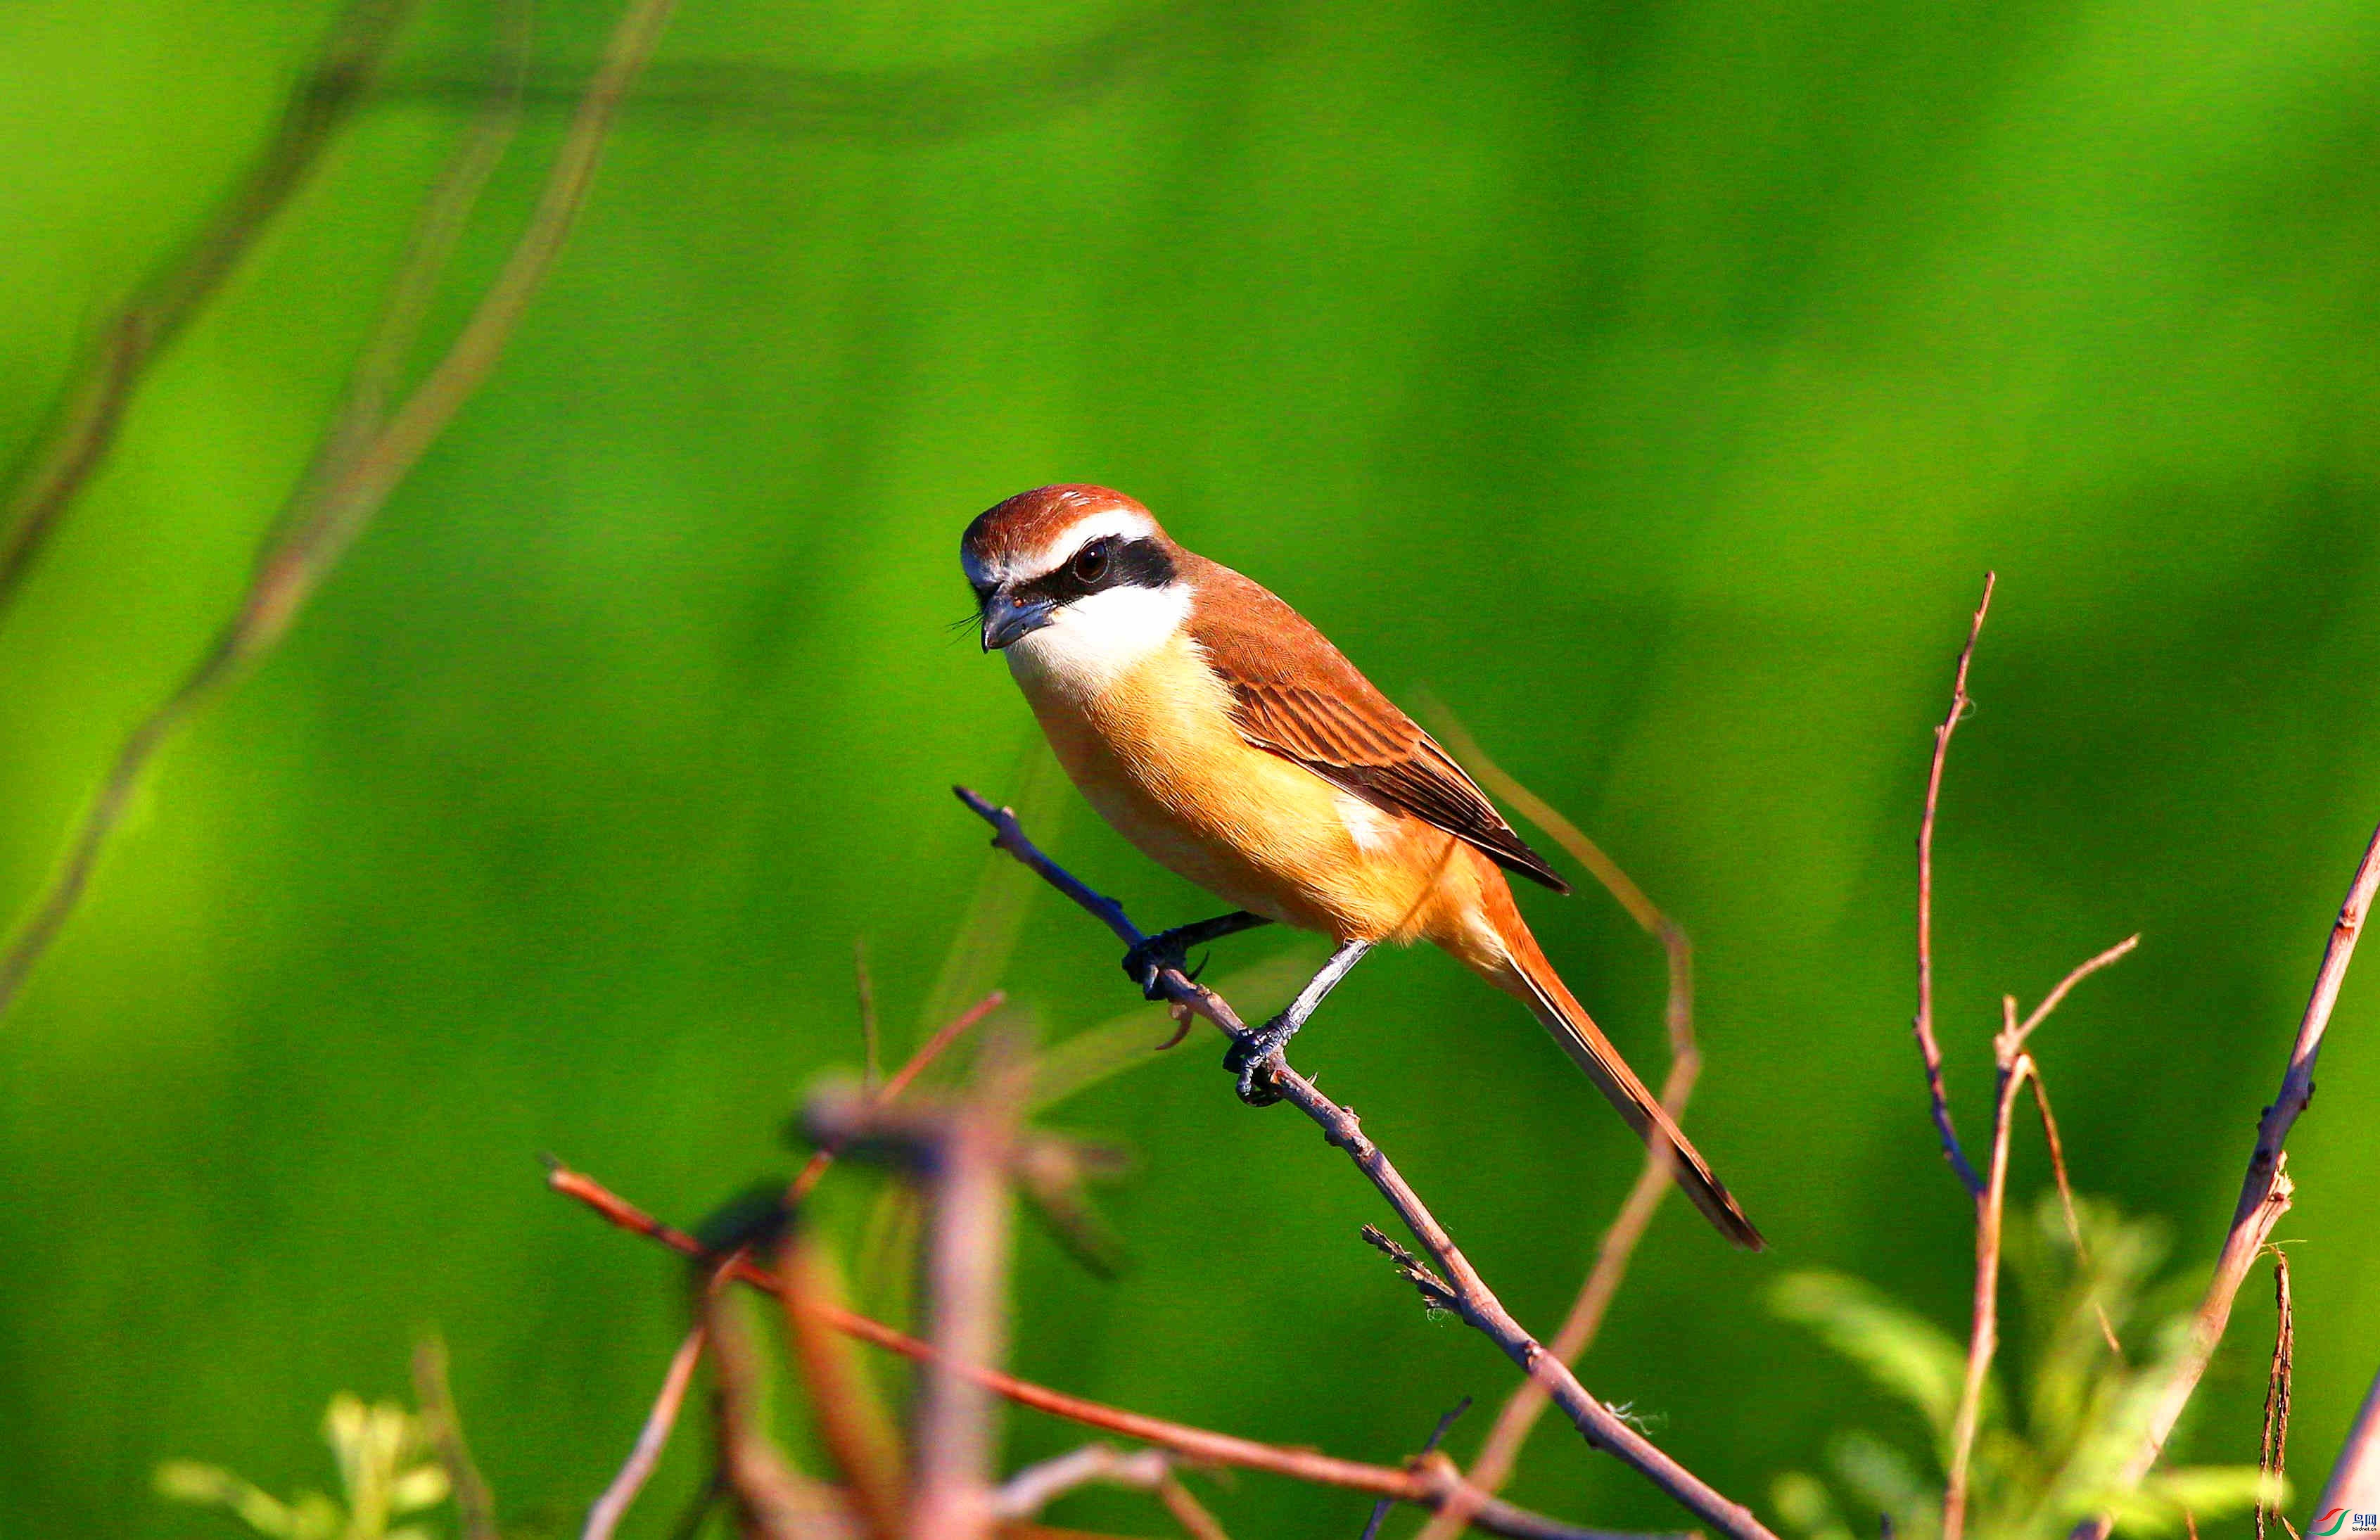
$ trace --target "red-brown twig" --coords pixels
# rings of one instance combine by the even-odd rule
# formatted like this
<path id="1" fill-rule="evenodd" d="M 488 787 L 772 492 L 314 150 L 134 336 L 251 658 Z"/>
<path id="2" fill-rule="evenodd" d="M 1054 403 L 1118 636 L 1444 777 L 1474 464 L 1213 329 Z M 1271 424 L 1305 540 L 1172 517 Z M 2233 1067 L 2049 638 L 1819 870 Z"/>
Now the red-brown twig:
<path id="1" fill-rule="evenodd" d="M 898 1098 L 953 1042 L 1005 1003 L 1005 993 L 995 989 L 939 1029 L 880 1088 L 870 1087 L 875 1104 L 885 1105 Z M 830 1143 L 816 1149 L 788 1187 L 787 1203 L 797 1204 L 812 1191 L 839 1154 L 840 1146 Z"/>
<path id="2" fill-rule="evenodd" d="M 1932 945 L 1933 877 L 1933 841 L 1943 773 L 1951 737 L 1973 702 L 1967 689 L 1969 670 L 1996 583 L 1996 573 L 1989 573 L 1957 664 L 1950 709 L 1942 724 L 1937 728 L 1918 840 L 1917 953 L 1918 1004 L 1912 1026 L 1923 1061 L 1935 1121 L 1946 1159 L 1972 1197 L 1980 1198 L 1985 1184 L 1965 1154 L 1957 1136 L 1944 1083 L 1941 1050 L 1935 1032 L 1934 974 Z"/>
<path id="3" fill-rule="evenodd" d="M 0 958 L 0 1016 L 5 1013 L 76 907 L 157 751 L 193 714 L 278 641 L 399 483 L 491 372 L 560 250 L 582 206 L 612 124 L 674 8 L 674 0 L 629 0 L 550 168 L 537 208 L 504 265 L 444 353 L 385 422 L 368 433 L 350 432 L 357 414 L 344 406 L 324 442 L 322 455 L 265 544 L 240 605 L 183 681 L 127 735 L 53 877 Z M 442 265 L 452 241 L 419 237 L 381 320 L 382 338 L 406 327 L 421 313 L 410 301 L 427 281 L 421 270 Z M 446 198 L 435 195 L 424 210 L 425 236 L 451 217 Z M 483 175 L 468 152 L 449 172 L 450 180 Z M 387 358 L 400 350 L 374 344 L 367 358 Z M 369 389 L 374 372 L 367 368 L 357 386 Z"/>
<path id="4" fill-rule="evenodd" d="M 1326 1140 L 1342 1151 L 1388 1202 L 1450 1281 L 1456 1314 L 1502 1350 L 1525 1374 L 1538 1380 L 1591 1446 L 1613 1453 L 1706 1522 L 1737 1540 L 1775 1540 L 1747 1508 L 1722 1496 L 1585 1389 L 1574 1375 L 1512 1316 L 1438 1220 L 1375 1143 L 1364 1134 L 1354 1114 L 1318 1093 L 1310 1081 L 1281 1062 L 1275 1077 L 1280 1095 L 1324 1130 Z M 1116 902 L 1095 892 L 1054 863 L 1026 838 L 1014 815 L 962 787 L 954 789 L 961 801 L 995 829 L 995 843 L 1101 921 L 1128 946 L 1147 940 Z M 1174 968 L 1160 972 L 1156 984 L 1164 996 L 1203 1016 L 1238 1042 L 1251 1032 L 1227 1002 Z"/>
<path id="5" fill-rule="evenodd" d="M 1005 1400 L 1076 1423 L 1173 1451 L 1195 1463 L 1240 1467 L 1393 1498 L 1434 1510 L 1463 1488 L 1458 1474 L 1368 1464 L 1221 1434 L 1088 1401 L 979 1365 L 953 1366 Z M 585 1175 L 557 1164 L 549 1169 L 548 1187 L 589 1207 L 606 1221 L 690 1257 L 719 1263 L 694 1236 L 656 1219 Z M 1483 1504 L 1474 1527 L 1517 1540 L 1614 1540 L 1614 1532 L 1573 1526 L 1492 1499 Z M 815 1307 L 816 1316 L 833 1329 L 922 1364 L 937 1358 L 932 1346 L 864 1316 L 821 1300 Z M 728 1277 L 772 1294 L 783 1294 L 783 1283 L 772 1274 L 738 1256 L 724 1263 Z M 1638 1534 L 1626 1540 L 1658 1540 Z"/>
<path id="6" fill-rule="evenodd" d="M 671 1361 L 661 1389 L 626 1461 L 589 1511 L 580 1540 L 610 1540 L 620 1521 L 650 1475 L 669 1440 L 698 1365 L 705 1351 L 708 1333 L 698 1319 L 683 1340 Z"/>
<path id="7" fill-rule="evenodd" d="M 1641 928 L 1662 946 L 1669 969 L 1664 1015 L 1671 1058 L 1659 1099 L 1673 1120 L 1682 1121 L 1701 1064 L 1694 1022 L 1693 951 L 1687 931 L 1657 906 L 1631 877 L 1577 826 L 1488 758 L 1451 712 L 1432 700 L 1424 703 L 1433 724 L 1475 778 L 1549 835 L 1595 877 Z M 1638 1178 L 1599 1242 L 1594 1264 L 1548 1350 L 1573 1368 L 1593 1341 L 1625 1277 L 1633 1252 L 1671 1187 L 1671 1155 L 1666 1142 L 1656 1141 L 1647 1150 Z M 1516 1386 L 1501 1407 L 1467 1474 L 1471 1485 L 1487 1493 L 1501 1490 L 1549 1400 L 1542 1387 L 1532 1377 Z M 1455 1503 L 1428 1521 L 1415 1540 L 1451 1540 L 1461 1532 L 1464 1511 Z"/>
<path id="8" fill-rule="evenodd" d="M 2286 1167 L 2285 1142 L 2295 1122 L 2311 1102 L 2315 1065 L 2335 1003 L 2380 880 L 2380 830 L 2374 831 L 2335 921 L 2277 1098 L 2264 1110 L 2229 1230 L 2192 1323 L 2187 1343 L 2154 1408 L 2143 1445 L 2119 1472 L 2119 1490 L 2134 1489 L 2155 1465 L 2224 1333 L 2237 1293 L 2281 1215 L 2289 1207 L 2294 1186 Z M 2112 1524 L 2105 1517 L 2078 1525 L 2075 1534 L 2105 1536 Z"/>
<path id="9" fill-rule="evenodd" d="M 2287 1444 L 2291 1410 L 2294 1350 L 2293 1304 L 2288 1256 L 2278 1244 L 2266 1247 L 2274 1260 L 2277 1316 L 2275 1345 L 2268 1373 L 2268 1383 L 2260 1445 L 2260 1473 L 2266 1478 L 2267 1491 L 2260 1494 L 2254 1514 L 2257 1540 L 2265 1540 L 2269 1520 L 2278 1517 L 2277 1498 L 2272 1496 L 2286 1479 Z"/>

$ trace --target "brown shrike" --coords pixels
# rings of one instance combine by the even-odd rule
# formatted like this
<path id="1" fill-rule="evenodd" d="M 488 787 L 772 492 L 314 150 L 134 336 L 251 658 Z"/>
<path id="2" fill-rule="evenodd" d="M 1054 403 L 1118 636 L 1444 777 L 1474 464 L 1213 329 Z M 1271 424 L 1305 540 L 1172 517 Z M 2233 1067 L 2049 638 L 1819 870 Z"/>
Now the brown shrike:
<path id="1" fill-rule="evenodd" d="M 1337 950 L 1286 1011 L 1226 1057 L 1249 1103 L 1275 1100 L 1269 1066 L 1329 991 L 1375 944 L 1427 940 L 1527 1006 L 1646 1142 L 1667 1141 L 1677 1180 L 1709 1221 L 1740 1244 L 1757 1251 L 1765 1243 L 1718 1178 L 1560 980 L 1517 911 L 1503 872 L 1510 869 L 1563 893 L 1569 887 L 1523 842 L 1459 766 L 1294 610 L 1254 581 L 1176 545 L 1137 501 L 1101 487 L 1059 485 L 1019 493 L 975 518 L 963 536 L 961 562 L 978 600 L 983 648 L 1002 650 L 1065 770 L 1091 804 L 1140 851 L 1239 908 L 1239 912 L 1158 935 L 1124 961 L 1146 988 L 1190 946 L 1273 920 L 1330 935 Z"/>

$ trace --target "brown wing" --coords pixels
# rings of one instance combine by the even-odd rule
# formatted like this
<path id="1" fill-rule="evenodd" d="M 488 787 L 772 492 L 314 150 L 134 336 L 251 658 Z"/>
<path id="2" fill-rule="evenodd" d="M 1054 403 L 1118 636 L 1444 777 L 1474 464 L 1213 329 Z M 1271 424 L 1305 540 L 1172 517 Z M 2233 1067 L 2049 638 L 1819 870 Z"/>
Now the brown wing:
<path id="1" fill-rule="evenodd" d="M 1290 606 L 1240 574 L 1184 552 L 1200 600 L 1190 617 L 1189 631 L 1234 695 L 1236 725 L 1246 742 L 1301 765 L 1340 788 L 1386 810 L 1410 815 L 1469 843 L 1500 865 L 1563 893 L 1570 887 L 1518 836 L 1456 762 Z"/>

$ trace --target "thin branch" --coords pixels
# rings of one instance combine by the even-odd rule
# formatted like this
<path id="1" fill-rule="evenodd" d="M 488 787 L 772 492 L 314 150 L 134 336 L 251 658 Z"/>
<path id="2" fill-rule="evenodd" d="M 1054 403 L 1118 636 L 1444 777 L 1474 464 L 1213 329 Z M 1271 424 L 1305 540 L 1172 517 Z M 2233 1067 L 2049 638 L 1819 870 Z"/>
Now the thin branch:
<path id="1" fill-rule="evenodd" d="M 2294 1185 L 2286 1167 L 2285 1140 L 2312 1098 L 2315 1063 L 2338 996 L 2380 880 L 2380 830 L 2375 830 L 2335 921 L 2277 1098 L 2263 1113 L 2229 1231 L 2192 1323 L 2188 1341 L 2155 1406 L 2143 1444 L 2119 1473 L 2117 1489 L 2133 1490 L 2155 1465 L 2224 1333 L 2236 1295 L 2280 1216 L 2289 1208 Z M 2079 1525 L 2075 1534 L 2106 1535 L 2112 1524 L 2105 1517 Z"/>
<path id="2" fill-rule="evenodd" d="M 73 500 L 103 464 L 149 369 L 214 295 L 292 197 L 304 186 L 326 148 L 374 85 L 395 37 L 418 0 L 350 0 L 295 87 L 271 139 L 200 233 L 171 263 L 151 277 L 104 328 L 63 410 L 0 514 L 0 611 L 13 600 Z"/>
<path id="3" fill-rule="evenodd" d="M 899 1097 L 958 1038 L 1006 1002 L 1005 993 L 995 989 L 941 1027 L 918 1049 L 895 1074 L 878 1088 L 872 1074 L 868 1079 L 872 1104 L 884 1107 Z M 817 1148 L 789 1185 L 787 1205 L 796 1205 L 813 1190 L 840 1152 L 841 1145 L 830 1142 Z"/>
<path id="4" fill-rule="evenodd" d="M 1996 573 L 1987 573 L 1983 593 L 1957 663 L 1950 709 L 1936 732 L 1918 841 L 1917 951 L 1918 1003 L 1912 1028 L 1921 1053 L 1934 1118 L 1947 1160 L 1972 1197 L 1981 1199 L 1985 1183 L 1960 1145 L 1949 1104 L 1942 1071 L 1942 1056 L 1935 1031 L 1934 969 L 1932 946 L 1933 878 L 1933 842 L 1942 779 L 1951 736 L 1973 702 L 1966 688 L 1970 666 L 1996 584 Z"/>
<path id="5" fill-rule="evenodd" d="M 2068 974 L 2024 1020 L 2012 1027 L 2014 1046 L 2021 1049 L 2032 1034 L 2064 1000 L 2076 985 L 2127 955 L 2137 947 L 2141 937 L 2136 933 L 2079 964 Z"/>
<path id="6" fill-rule="evenodd" d="M 620 103 L 674 9 L 674 0 L 630 0 L 549 172 L 538 207 L 502 270 L 443 355 L 383 427 L 350 451 L 345 447 L 355 400 L 370 388 L 375 370 L 362 371 L 322 448 L 341 463 L 319 463 L 268 540 L 239 608 L 181 684 L 128 734 L 55 874 L 0 959 L 0 1015 L 5 1015 L 41 957 L 66 926 L 153 758 L 187 719 L 277 642 L 403 479 L 492 370 L 574 224 Z M 420 311 L 409 302 L 454 248 L 434 232 L 455 217 L 448 196 L 435 193 L 426 205 L 412 253 L 379 323 L 383 340 L 418 321 Z M 468 150 L 450 165 L 445 186 L 485 179 L 480 157 Z M 367 359 L 402 353 L 377 342 L 367 349 Z"/>
<path id="7" fill-rule="evenodd" d="M 591 1507 L 581 1533 L 581 1540 L 610 1540 L 619 1522 L 654 1470 L 668 1442 L 697 1367 L 707 1347 L 706 1327 L 699 1321 L 689 1330 L 673 1356 L 661 1388 L 625 1464 Z"/>
<path id="8" fill-rule="evenodd" d="M 432 1442 L 448 1477 L 462 1540 L 500 1540 L 492 1493 L 468 1448 L 452 1394 L 447 1350 L 442 1338 L 429 1333 L 417 1343 L 411 1364 L 417 1402 L 431 1430 Z"/>
<path id="9" fill-rule="evenodd" d="M 1403 1221 L 1455 1292 L 1458 1315 L 1503 1351 L 1524 1373 L 1538 1380 L 1591 1446 L 1616 1455 L 1709 1524 L 1737 1540 L 1775 1540 L 1748 1509 L 1723 1497 L 1585 1389 L 1573 1374 L 1514 1319 L 1391 1162 L 1362 1132 L 1356 1115 L 1320 1094 L 1309 1080 L 1281 1061 L 1276 1077 L 1280 1094 L 1323 1130 L 1328 1142 L 1343 1151 Z M 961 800 L 995 829 L 995 843 L 1104 922 L 1128 946 L 1147 940 L 1116 902 L 1091 891 L 1033 846 L 1010 811 L 991 805 L 965 788 L 954 788 Z M 1229 1004 L 1174 968 L 1160 972 L 1157 986 L 1165 997 L 1193 1010 L 1239 1042 L 1251 1033 Z"/>
<path id="10" fill-rule="evenodd" d="M 2078 1262 L 2087 1259 L 2088 1250 L 2080 1223 L 2058 1127 L 2052 1111 L 2046 1083 L 2036 1061 L 2028 1082 L 2043 1129 L 2045 1143 L 2051 1163 L 2055 1187 L 2060 1202 L 2064 1222 Z M 2126 1363 L 2126 1354 L 2101 1297 L 2095 1293 L 2091 1302 L 2104 1340 L 2118 1364 Z"/>
<path id="11" fill-rule="evenodd" d="M 1664 1015 L 1671 1059 L 1659 1100 L 1674 1121 L 1682 1122 L 1702 1064 L 1694 1030 L 1693 954 L 1690 937 L 1583 831 L 1487 756 L 1455 715 L 1439 702 L 1425 700 L 1425 710 L 1473 774 L 1576 858 L 1664 950 L 1669 970 Z M 1623 1280 L 1634 1250 L 1671 1188 L 1672 1152 L 1665 1140 L 1648 1146 L 1638 1177 L 1597 1245 L 1597 1256 L 1548 1349 L 1564 1364 L 1575 1367 L 1592 1343 Z M 1510 1478 L 1523 1449 L 1549 1401 L 1543 1388 L 1531 1377 L 1512 1389 L 1472 1464 L 1468 1479 L 1479 1490 L 1499 1492 Z M 1461 1532 L 1465 1515 L 1458 1503 L 1430 1519 L 1416 1540 L 1451 1540 Z"/>
<path id="12" fill-rule="evenodd" d="M 2260 1472 L 2265 1478 L 2265 1490 L 2260 1493 L 2254 1514 L 2257 1540 L 2266 1540 L 2268 1521 L 2278 1516 L 2277 1494 L 2286 1478 L 2287 1444 L 2291 1409 L 2294 1349 L 2293 1304 L 2289 1262 L 2286 1253 L 2278 1244 L 2265 1247 L 2274 1259 L 2277 1316 L 2276 1338 L 2270 1366 L 2260 1445 Z"/>
<path id="13" fill-rule="evenodd" d="M 1168 1449 L 1196 1463 L 1257 1470 L 1301 1481 L 1360 1491 L 1434 1510 L 1465 1489 L 1455 1473 L 1415 1472 L 1340 1459 L 1306 1449 L 1274 1446 L 1150 1416 L 1080 1398 L 978 1365 L 954 1365 L 955 1369 L 1012 1402 L 1122 1437 Z M 728 1277 L 770 1293 L 783 1294 L 783 1280 L 745 1259 L 714 1257 L 695 1236 L 656 1219 L 584 1174 L 555 1163 L 549 1168 L 548 1187 L 581 1204 L 607 1221 L 686 1256 L 723 1266 Z M 1614 1540 L 1614 1532 L 1569 1525 L 1494 1498 L 1483 1503 L 1474 1527 L 1515 1540 Z M 814 1307 L 818 1318 L 840 1332 L 922 1364 L 938 1359 L 929 1344 L 841 1306 L 820 1302 Z M 1657 1540 L 1685 1540 L 1668 1534 Z"/>

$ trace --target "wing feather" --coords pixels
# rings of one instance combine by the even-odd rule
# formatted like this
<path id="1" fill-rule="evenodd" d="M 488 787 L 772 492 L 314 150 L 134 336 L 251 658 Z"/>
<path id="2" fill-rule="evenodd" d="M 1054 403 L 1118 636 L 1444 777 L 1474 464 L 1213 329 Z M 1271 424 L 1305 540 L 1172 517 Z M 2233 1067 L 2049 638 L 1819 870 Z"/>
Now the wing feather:
<path id="1" fill-rule="evenodd" d="M 1215 564 L 1193 557 L 1199 602 L 1193 610 L 1189 629 L 1233 695 L 1235 725 L 1245 741 L 1308 769 L 1334 785 L 1387 811 L 1407 814 L 1465 841 L 1504 867 L 1563 893 L 1570 888 L 1517 834 L 1454 760 L 1291 607 L 1251 580 Z"/>

